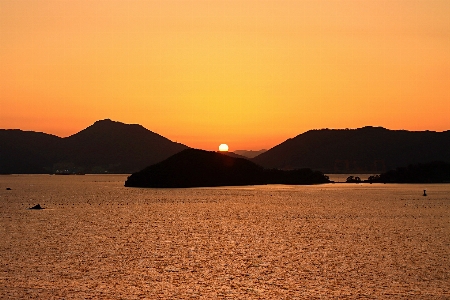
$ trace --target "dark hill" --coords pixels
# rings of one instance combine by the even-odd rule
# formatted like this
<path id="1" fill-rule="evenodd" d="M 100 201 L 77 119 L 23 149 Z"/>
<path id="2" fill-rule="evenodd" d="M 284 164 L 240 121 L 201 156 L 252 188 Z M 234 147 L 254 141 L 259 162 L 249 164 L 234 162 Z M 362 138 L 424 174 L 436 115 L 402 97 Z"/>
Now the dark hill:
<path id="1" fill-rule="evenodd" d="M 332 130 L 333 129 L 311 130 L 286 141 L 251 160 L 267 168 L 291 169 L 296 168 L 311 168 L 327 173 L 379 173 L 399 166 L 423 162 L 438 161 L 450 161 L 450 131 L 440 132 L 426 131 L 416 132 L 401 130 L 390 130 L 379 127 L 366 127 L 358 129 Z"/>
<path id="2" fill-rule="evenodd" d="M 92 125 L 76 134 L 64 139 L 63 144 L 63 156 L 60 157 L 60 161 L 69 161 L 78 166 L 82 166 L 89 170 L 106 170 L 117 173 L 131 173 L 141 169 L 145 166 L 159 162 L 187 148 L 187 146 L 174 142 L 139 125 L 135 124 L 125 124 L 108 120 L 97 121 Z"/>
<path id="3" fill-rule="evenodd" d="M 25 131 L 15 129 L 13 130 L 8 130 L 0 129 L 0 174 L 19 173 L 28 173 L 32 174 L 39 173 L 47 173 L 51 170 L 47 169 L 56 161 L 56 150 L 61 140 L 59 137 L 39 132 Z"/>
<path id="4" fill-rule="evenodd" d="M 112 121 L 108 119 L 97 122 L 76 134 L 66 138 L 61 138 L 43 133 L 27 132 L 16 130 L 0 130 L 0 173 L 53 173 L 59 171 L 94 173 L 131 173 L 141 169 L 145 166 L 159 162 L 180 151 L 185 150 L 187 146 L 173 142 L 139 125 L 131 125 Z"/>
<path id="5" fill-rule="evenodd" d="M 323 183 L 328 182 L 328 178 L 322 174 L 308 170 L 302 170 L 287 172 L 276 170 L 265 170 L 261 167 L 245 159 L 232 157 L 222 153 L 193 149 L 186 149 L 160 163 L 150 166 L 139 172 L 135 173 L 128 177 L 125 186 L 130 187 L 178 188 L 197 187 L 231 186 L 252 185 L 275 183 L 298 184 L 304 184 Z"/>

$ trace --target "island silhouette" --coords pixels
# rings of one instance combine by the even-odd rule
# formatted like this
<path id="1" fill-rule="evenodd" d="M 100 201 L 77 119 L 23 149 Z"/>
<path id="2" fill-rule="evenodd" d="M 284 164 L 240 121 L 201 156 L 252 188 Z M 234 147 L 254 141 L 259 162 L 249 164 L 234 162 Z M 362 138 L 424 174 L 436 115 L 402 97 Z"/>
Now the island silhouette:
<path id="1" fill-rule="evenodd" d="M 129 176 L 125 183 L 125 187 L 168 188 L 211 187 L 224 186 L 260 185 L 267 184 L 313 184 L 326 183 L 330 182 L 327 176 L 319 172 L 308 169 L 303 169 L 286 171 L 278 170 L 268 170 L 248 160 L 241 158 L 232 157 L 227 154 L 196 149 L 186 149 L 159 163 L 150 166 Z"/>

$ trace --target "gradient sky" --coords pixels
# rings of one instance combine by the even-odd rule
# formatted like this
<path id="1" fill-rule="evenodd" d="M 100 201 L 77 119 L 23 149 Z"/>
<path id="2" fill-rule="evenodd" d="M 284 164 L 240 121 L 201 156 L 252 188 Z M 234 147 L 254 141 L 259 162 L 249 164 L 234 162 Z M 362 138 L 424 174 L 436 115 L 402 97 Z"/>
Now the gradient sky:
<path id="1" fill-rule="evenodd" d="M 68 136 L 82 130 L 97 120 L 108 118 L 126 123 L 137 123 L 172 140 L 197 148 L 216 150 L 219 144 L 228 143 L 230 150 L 270 148 L 309 129 L 330 128 L 354 128 L 369 125 L 396 129 L 441 131 L 450 129 L 450 1 L 377 0 L 372 1 L 274 0 L 95 0 L 0 0 L 0 128 L 17 128 Z"/>

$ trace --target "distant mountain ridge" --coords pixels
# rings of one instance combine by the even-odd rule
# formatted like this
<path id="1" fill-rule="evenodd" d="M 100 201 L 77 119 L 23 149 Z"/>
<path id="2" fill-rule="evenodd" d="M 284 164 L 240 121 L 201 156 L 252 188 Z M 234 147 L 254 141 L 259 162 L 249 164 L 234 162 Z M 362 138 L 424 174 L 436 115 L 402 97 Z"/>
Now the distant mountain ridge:
<path id="1" fill-rule="evenodd" d="M 126 124 L 105 119 L 97 122 L 83 130 L 67 138 L 61 138 L 50 134 L 14 129 L 0 129 L 0 174 L 17 173 L 53 173 L 60 171 L 87 173 L 132 173 L 159 162 L 189 147 L 172 141 L 137 124 Z M 286 169 L 284 170 L 308 168 L 326 173 L 371 173 L 376 174 L 412 164 L 436 161 L 450 162 L 450 130 L 442 132 L 424 131 L 389 130 L 384 128 L 367 126 L 359 129 L 331 129 L 311 130 L 289 139 L 250 160 L 265 168 Z M 231 151 L 228 156 L 241 157 Z"/>
<path id="2" fill-rule="evenodd" d="M 434 161 L 443 161 L 450 162 L 450 131 L 439 132 L 427 131 L 390 130 L 380 127 L 366 127 L 355 129 L 332 129 L 310 130 L 286 141 L 255 157 L 252 161 L 266 168 L 292 169 L 297 168 L 309 168 L 327 173 L 379 173 L 399 167 L 417 163 L 424 163 Z"/>
<path id="3" fill-rule="evenodd" d="M 237 150 L 233 151 L 235 154 L 249 158 L 253 158 L 267 151 L 267 149 L 263 149 L 261 150 L 256 150 L 258 151 L 252 150 Z"/>
<path id="4" fill-rule="evenodd" d="M 108 119 L 99 121 L 79 132 L 66 138 L 62 138 L 48 134 L 28 131 L 0 129 L 0 173 L 46 173 L 65 172 L 74 173 L 78 172 L 85 173 L 131 173 L 161 161 L 189 147 L 174 142 L 137 124 L 126 124 Z"/>

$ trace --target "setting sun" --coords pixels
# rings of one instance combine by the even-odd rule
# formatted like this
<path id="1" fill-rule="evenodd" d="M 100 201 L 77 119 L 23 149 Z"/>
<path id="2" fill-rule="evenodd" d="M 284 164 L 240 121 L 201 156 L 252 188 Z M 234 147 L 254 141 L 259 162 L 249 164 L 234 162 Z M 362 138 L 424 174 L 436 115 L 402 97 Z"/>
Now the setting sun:
<path id="1" fill-rule="evenodd" d="M 227 144 L 221 144 L 219 147 L 219 151 L 223 152 L 227 152 L 229 148 Z"/>

